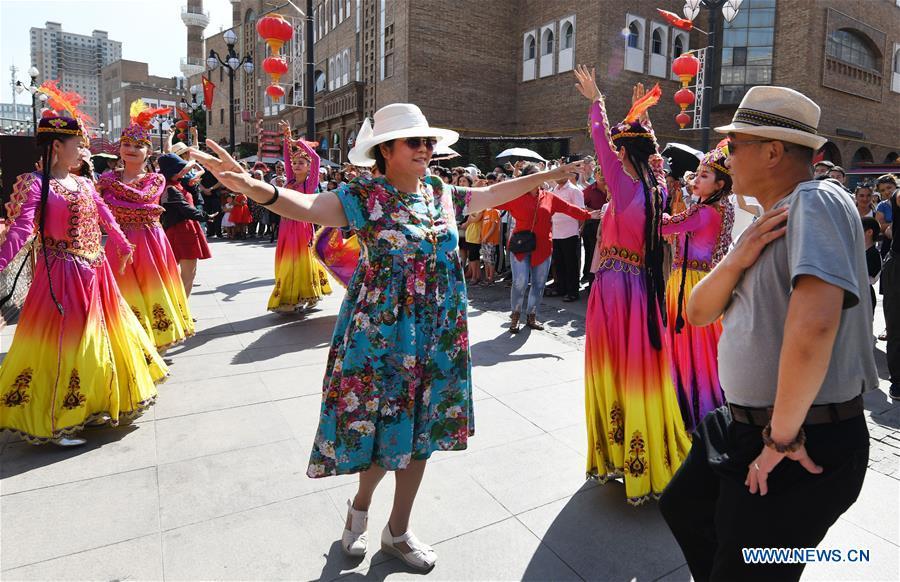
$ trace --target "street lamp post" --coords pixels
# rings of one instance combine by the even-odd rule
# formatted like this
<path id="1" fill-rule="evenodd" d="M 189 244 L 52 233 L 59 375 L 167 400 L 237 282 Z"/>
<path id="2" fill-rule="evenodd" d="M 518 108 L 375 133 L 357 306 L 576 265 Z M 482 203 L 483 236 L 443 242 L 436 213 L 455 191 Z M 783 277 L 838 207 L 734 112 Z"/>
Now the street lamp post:
<path id="1" fill-rule="evenodd" d="M 32 131 L 36 136 L 37 128 L 37 100 L 43 102 L 47 100 L 47 95 L 41 92 L 37 84 L 37 80 L 39 75 L 39 71 L 33 64 L 27 71 L 30 78 L 30 85 L 26 86 L 20 81 L 16 81 L 15 91 L 20 94 L 24 91 L 28 91 L 31 95 L 32 107 L 32 118 L 33 122 Z"/>
<path id="2" fill-rule="evenodd" d="M 717 65 L 717 38 L 722 16 L 729 22 L 733 21 L 738 12 L 743 0 L 687 0 L 685 4 L 686 15 L 691 21 L 696 16 L 700 8 L 704 6 L 708 11 L 708 29 L 707 36 L 708 40 L 704 63 L 704 81 L 700 124 L 701 128 L 701 151 L 709 151 L 710 123 L 710 117 L 713 94 L 713 90 L 716 83 Z"/>
<path id="3" fill-rule="evenodd" d="M 316 132 L 315 111 L 314 80 L 314 69 L 313 16 L 313 0 L 307 0 L 306 11 L 306 25 L 305 30 L 306 52 L 307 56 L 306 61 L 306 68 L 305 99 L 307 107 L 307 121 L 306 140 L 315 141 Z"/>
<path id="4" fill-rule="evenodd" d="M 197 96 L 200 90 L 199 85 L 194 85 L 190 86 L 191 100 L 189 104 L 184 97 L 181 98 L 181 102 L 185 110 L 190 114 L 191 118 L 188 122 L 188 128 L 192 127 L 194 124 L 193 116 L 196 111 L 202 109 L 203 105 L 197 103 Z M 189 130 L 188 133 L 188 138 L 187 145 L 195 145 L 191 143 L 191 135 Z"/>
<path id="5" fill-rule="evenodd" d="M 227 58 L 223 61 L 219 55 L 215 50 L 211 49 L 207 61 L 207 66 L 211 71 L 220 65 L 227 68 L 229 79 L 229 118 L 230 122 L 229 135 L 229 153 L 235 154 L 235 140 L 234 99 L 233 95 L 234 91 L 234 75 L 237 70 L 243 68 L 246 74 L 251 74 L 253 70 L 253 66 L 252 57 L 248 54 L 239 59 L 234 47 L 236 42 L 236 35 L 231 29 L 225 32 L 224 37 L 228 50 Z"/>

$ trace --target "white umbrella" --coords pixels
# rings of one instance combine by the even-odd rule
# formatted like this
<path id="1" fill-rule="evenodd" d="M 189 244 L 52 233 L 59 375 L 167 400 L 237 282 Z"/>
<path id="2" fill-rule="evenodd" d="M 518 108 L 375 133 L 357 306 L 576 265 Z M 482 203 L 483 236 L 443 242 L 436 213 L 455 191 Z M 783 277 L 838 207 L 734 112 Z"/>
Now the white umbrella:
<path id="1" fill-rule="evenodd" d="M 548 162 L 541 155 L 527 148 L 512 148 L 505 150 L 496 156 L 496 159 L 507 158 L 511 160 L 527 159 L 544 162 Z"/>
<path id="2" fill-rule="evenodd" d="M 668 158 L 672 173 L 676 177 L 680 179 L 686 171 L 695 171 L 704 155 L 701 151 L 684 144 L 672 142 L 667 144 L 661 153 L 663 157 Z"/>
<path id="3" fill-rule="evenodd" d="M 438 161 L 450 159 L 455 158 L 460 156 L 460 154 L 449 146 L 439 146 L 435 148 L 432 157 L 432 161 Z"/>

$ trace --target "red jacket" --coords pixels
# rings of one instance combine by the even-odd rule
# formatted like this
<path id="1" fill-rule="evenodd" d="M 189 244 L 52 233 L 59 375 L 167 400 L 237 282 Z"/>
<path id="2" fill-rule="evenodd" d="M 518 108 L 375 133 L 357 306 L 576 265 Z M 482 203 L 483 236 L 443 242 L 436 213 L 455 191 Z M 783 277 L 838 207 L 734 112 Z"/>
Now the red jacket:
<path id="1" fill-rule="evenodd" d="M 536 248 L 531 254 L 531 263 L 533 267 L 542 263 L 552 255 L 552 224 L 551 217 L 553 213 L 561 212 L 582 221 L 590 218 L 590 212 L 570 204 L 548 191 L 540 190 L 537 197 L 527 193 L 496 208 L 509 211 L 515 221 L 514 232 L 534 230 L 536 240 Z M 519 261 L 524 259 L 524 253 L 516 253 L 516 257 Z"/>

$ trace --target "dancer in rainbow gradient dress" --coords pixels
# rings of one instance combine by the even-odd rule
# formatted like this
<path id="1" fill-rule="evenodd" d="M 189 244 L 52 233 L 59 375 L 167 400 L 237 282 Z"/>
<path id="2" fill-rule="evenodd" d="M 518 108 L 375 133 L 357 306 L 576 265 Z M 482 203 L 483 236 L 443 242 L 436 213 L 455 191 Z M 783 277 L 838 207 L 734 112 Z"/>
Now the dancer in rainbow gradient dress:
<path id="1" fill-rule="evenodd" d="M 281 217 L 275 260 L 275 285 L 268 303 L 268 311 L 291 312 L 301 308 L 314 306 L 324 296 L 332 292 L 326 271 L 315 258 L 311 249 L 314 238 L 314 229 L 312 224 Z M 284 156 L 288 188 L 309 194 L 315 193 L 318 186 L 320 159 L 309 143 L 301 139 L 293 140 L 288 126 L 283 123 L 284 137 Z"/>
<path id="2" fill-rule="evenodd" d="M 136 102 L 132 107 L 132 123 L 123 131 L 120 142 L 120 155 L 125 167 L 121 172 L 107 171 L 101 177 L 96 187 L 113 212 L 119 225 L 135 249 L 132 262 L 128 265 L 121 264 L 115 255 L 109 259 L 121 293 L 160 352 L 182 342 L 194 333 L 194 326 L 175 256 L 169 241 L 160 223 L 163 208 L 160 204 L 160 198 L 165 189 L 166 181 L 162 175 L 145 171 L 147 158 L 151 150 L 150 134 L 152 117 L 169 109 L 155 110 L 145 109 L 142 102 Z"/>
<path id="3" fill-rule="evenodd" d="M 70 117 L 52 116 L 41 119 L 36 138 L 43 152 L 43 171 L 19 176 L 7 208 L 10 227 L 0 245 L 0 270 L 6 268 L 10 261 L 34 239 L 38 254 L 34 278 L 21 313 L 13 341 L 0 369 L 0 429 L 12 431 L 35 444 L 51 441 L 62 446 L 84 444 L 84 439 L 70 438 L 87 424 L 115 423 L 136 417 L 156 400 L 155 383 L 166 377 L 168 371 L 148 336 L 122 297 L 101 244 L 101 223 L 108 234 L 107 245 L 117 254 L 121 264 L 128 264 L 133 248 L 89 179 L 70 175 L 67 170 L 77 162 L 83 132 L 78 121 Z"/>
<path id="4" fill-rule="evenodd" d="M 635 505 L 660 495 L 687 454 L 691 444 L 683 424 L 673 383 L 664 309 L 663 248 L 660 226 L 666 193 L 661 157 L 657 154 L 656 139 L 644 111 L 659 100 L 658 86 L 644 97 L 642 87 L 636 88 L 634 105 L 625 120 L 610 131 L 603 97 L 595 83 L 593 71 L 581 66 L 575 71 L 579 91 L 591 101 L 590 126 L 597 156 L 611 196 L 609 206 L 602 219 L 602 242 L 599 249 L 599 265 L 589 300 L 586 321 L 585 374 L 588 445 L 587 474 L 601 482 L 620 477 L 624 479 L 627 502 Z"/>
<path id="5" fill-rule="evenodd" d="M 723 143 L 705 155 L 690 185 L 692 192 L 701 201 L 684 211 L 671 217 L 664 216 L 661 229 L 664 235 L 676 235 L 673 271 L 668 281 L 666 293 L 669 326 L 668 331 L 673 359 L 673 373 L 685 428 L 691 433 L 707 413 L 724 404 L 724 397 L 718 377 L 717 345 L 723 329 L 719 321 L 704 327 L 695 327 L 685 321 L 683 314 L 692 290 L 727 253 L 732 241 L 731 233 L 734 221 L 734 209 L 729 199 L 731 191 L 731 176 L 725 164 L 728 153 L 727 144 Z"/>

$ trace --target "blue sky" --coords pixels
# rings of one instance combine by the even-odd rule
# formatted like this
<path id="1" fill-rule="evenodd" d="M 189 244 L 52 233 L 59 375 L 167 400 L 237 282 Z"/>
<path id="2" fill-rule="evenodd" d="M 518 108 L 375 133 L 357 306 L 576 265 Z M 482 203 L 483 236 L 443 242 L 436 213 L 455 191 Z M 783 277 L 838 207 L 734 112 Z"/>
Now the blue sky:
<path id="1" fill-rule="evenodd" d="M 18 79 L 28 82 L 27 70 L 30 66 L 29 32 L 31 27 L 43 27 L 46 21 L 61 22 L 63 31 L 88 35 L 95 29 L 108 31 L 110 39 L 122 42 L 122 55 L 124 59 L 148 62 L 150 74 L 167 77 L 179 75 L 180 59 L 186 55 L 186 29 L 181 20 L 181 8 L 187 0 L 0 0 L 0 102 L 12 102 L 12 90 L 10 84 L 10 66 L 14 64 L 19 68 Z M 231 25 L 231 3 L 227 0 L 204 0 L 204 9 L 210 13 L 211 21 L 204 33 L 208 37 Z"/>

